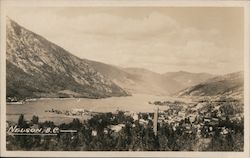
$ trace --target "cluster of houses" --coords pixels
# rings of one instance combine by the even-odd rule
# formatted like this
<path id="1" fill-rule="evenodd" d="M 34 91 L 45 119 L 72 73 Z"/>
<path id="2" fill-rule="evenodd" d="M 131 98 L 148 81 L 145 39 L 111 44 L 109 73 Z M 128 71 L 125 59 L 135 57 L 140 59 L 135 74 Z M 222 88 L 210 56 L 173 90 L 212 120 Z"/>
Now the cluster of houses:
<path id="1" fill-rule="evenodd" d="M 172 103 L 169 103 L 169 109 L 164 111 L 160 111 L 158 117 L 158 123 L 163 124 L 163 123 L 167 123 L 172 125 L 174 131 L 175 131 L 177 127 L 182 127 L 180 128 L 185 129 L 184 132 L 189 133 L 196 132 L 198 137 L 199 137 L 203 134 L 207 135 L 206 136 L 212 135 L 216 132 L 215 131 L 214 127 L 219 124 L 220 119 L 221 120 L 226 120 L 226 116 L 220 108 L 223 104 L 225 100 L 225 98 L 220 98 L 215 100 L 211 100 L 211 98 L 207 100 L 205 99 L 192 104 L 184 105 L 182 103 L 173 105 Z M 243 118 L 243 113 L 237 113 L 234 115 L 229 117 L 230 122 L 231 121 L 241 121 Z M 225 127 L 218 127 L 219 130 L 222 135 L 225 135 L 229 133 L 229 129 Z M 228 102 L 237 102 L 236 100 L 232 99 L 228 100 L 226 100 Z M 161 105 L 163 104 L 158 104 Z"/>
<path id="2" fill-rule="evenodd" d="M 23 104 L 24 102 L 24 100 L 21 100 L 16 97 L 7 97 L 6 100 L 7 104 Z"/>
<path id="3" fill-rule="evenodd" d="M 49 112 L 52 113 L 65 115 L 70 116 L 79 116 L 90 115 L 93 113 L 85 109 L 79 109 L 65 110 L 64 111 L 58 110 L 52 108 L 51 110 L 45 110 L 45 112 Z"/>
<path id="4" fill-rule="evenodd" d="M 219 120 L 226 120 L 225 116 L 220 109 L 220 99 L 215 105 L 210 101 L 205 100 L 201 100 L 193 104 L 188 104 L 184 105 L 184 103 L 180 102 L 174 102 L 176 103 L 168 102 L 164 102 L 164 104 L 168 104 L 168 109 L 163 111 L 157 111 L 157 123 L 161 126 L 165 123 L 172 125 L 174 132 L 178 126 L 185 130 L 182 132 L 191 133 L 197 133 L 198 138 L 204 133 L 209 135 L 214 134 L 214 127 L 219 124 Z M 142 125 L 146 126 L 150 123 L 154 122 L 154 113 L 141 113 L 130 111 L 124 111 L 124 115 L 133 118 L 134 122 L 137 121 Z M 56 110 L 52 109 L 45 112 L 50 112 L 58 114 L 62 114 L 70 116 L 82 116 L 86 115 L 93 116 L 95 112 L 92 112 L 85 109 L 75 109 L 63 111 Z M 104 129 L 104 133 L 107 133 L 109 129 L 115 133 L 120 131 L 126 124 L 118 124 L 116 125 L 111 125 Z M 240 121 L 244 118 L 242 112 L 230 117 L 230 120 L 236 120 Z M 221 127 L 220 132 L 224 135 L 228 134 L 228 129 Z M 91 135 L 95 136 L 97 135 L 97 131 L 93 130 Z M 158 106 L 162 106 L 162 103 L 158 103 Z M 118 113 L 117 110 L 114 114 Z M 134 128 L 135 124 L 132 125 Z"/>

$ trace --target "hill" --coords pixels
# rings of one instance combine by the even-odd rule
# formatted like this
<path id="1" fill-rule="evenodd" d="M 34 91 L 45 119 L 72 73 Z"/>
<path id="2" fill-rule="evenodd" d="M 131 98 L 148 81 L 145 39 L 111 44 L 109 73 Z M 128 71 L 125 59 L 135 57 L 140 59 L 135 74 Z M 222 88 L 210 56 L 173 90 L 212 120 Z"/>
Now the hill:
<path id="1" fill-rule="evenodd" d="M 165 76 L 174 80 L 180 83 L 183 88 L 185 88 L 198 84 L 207 80 L 213 77 L 215 77 L 216 76 L 208 73 L 194 73 L 183 71 L 180 71 L 176 72 L 168 72 L 164 74 Z"/>
<path id="2" fill-rule="evenodd" d="M 244 78 L 244 73 L 242 72 L 234 72 L 236 73 L 232 73 L 215 77 L 194 86 L 192 86 L 179 92 L 178 95 L 181 96 L 214 96 L 218 95 L 235 96 L 243 96 Z"/>

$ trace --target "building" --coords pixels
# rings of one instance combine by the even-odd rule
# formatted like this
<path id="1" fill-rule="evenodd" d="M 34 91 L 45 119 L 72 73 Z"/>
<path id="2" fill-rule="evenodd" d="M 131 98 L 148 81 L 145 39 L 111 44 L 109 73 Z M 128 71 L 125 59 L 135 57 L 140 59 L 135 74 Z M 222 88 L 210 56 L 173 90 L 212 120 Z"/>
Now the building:
<path id="1" fill-rule="evenodd" d="M 117 125 L 113 125 L 109 126 L 110 129 L 115 132 L 119 132 L 124 126 L 125 128 L 125 124 L 119 124 Z"/>

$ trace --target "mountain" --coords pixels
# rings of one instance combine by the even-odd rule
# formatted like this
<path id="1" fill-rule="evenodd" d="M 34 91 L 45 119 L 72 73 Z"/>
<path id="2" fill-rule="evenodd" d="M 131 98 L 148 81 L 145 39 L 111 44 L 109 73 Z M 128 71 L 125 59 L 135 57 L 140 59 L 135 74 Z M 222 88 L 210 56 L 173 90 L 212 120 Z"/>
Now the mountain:
<path id="1" fill-rule="evenodd" d="M 169 87 L 165 88 L 162 87 L 163 81 L 163 76 L 145 69 L 135 68 L 122 68 L 117 66 L 109 65 L 104 63 L 88 60 L 86 60 L 87 63 L 93 67 L 98 71 L 118 85 L 128 92 L 132 94 L 137 93 L 149 94 L 160 95 L 167 95 L 171 92 L 169 89 Z M 137 71 L 131 71 L 133 70 L 139 70 Z"/>
<path id="2" fill-rule="evenodd" d="M 141 68 L 123 68 L 116 66 L 94 61 L 84 59 L 87 63 L 93 67 L 107 78 L 108 78 L 125 90 L 131 94 L 135 93 L 139 93 L 157 95 L 170 95 L 175 93 L 183 89 L 201 82 L 207 79 L 212 77 L 213 75 L 208 74 L 204 73 L 192 73 L 180 71 L 181 72 L 170 72 L 165 74 L 161 74 L 153 72 L 149 70 Z"/>
<path id="3" fill-rule="evenodd" d="M 71 54 L 67 51 L 47 40 L 41 36 L 26 29 L 10 19 L 7 19 L 7 40 L 6 50 L 7 55 L 6 59 L 7 85 L 7 98 L 16 97 L 16 98 L 49 97 L 76 97 L 99 98 L 114 96 L 124 96 L 128 95 L 127 92 L 110 80 L 106 78 L 99 72 L 85 61 Z"/>
<path id="4" fill-rule="evenodd" d="M 124 68 L 123 70 L 130 74 L 132 74 L 136 79 L 135 83 L 132 87 L 136 92 L 153 94 L 162 95 L 169 95 L 182 89 L 181 85 L 175 80 L 169 77 L 165 77 L 164 75 L 145 69 L 141 68 Z"/>
<path id="5" fill-rule="evenodd" d="M 93 67 L 99 72 L 116 84 L 131 94 L 140 93 L 144 94 L 159 95 L 168 95 L 181 89 L 182 87 L 179 86 L 179 83 L 158 73 L 153 72 L 142 68 L 124 68 L 99 62 L 84 59 L 87 63 Z"/>
<path id="6" fill-rule="evenodd" d="M 168 72 L 163 75 L 167 77 L 168 78 L 170 78 L 180 83 L 178 84 L 181 84 L 181 87 L 185 88 L 198 84 L 207 80 L 213 77 L 215 77 L 216 76 L 211 74 L 205 73 L 194 73 L 183 71 L 179 71 L 177 72 Z"/>
<path id="7" fill-rule="evenodd" d="M 138 78 L 134 75 L 127 72 L 123 70 L 123 68 L 116 66 L 107 64 L 100 62 L 84 59 L 85 61 L 99 72 L 104 76 L 109 79 L 123 89 L 130 93 L 130 94 L 136 92 L 134 89 L 134 86 L 140 83 Z"/>
<path id="8" fill-rule="evenodd" d="M 77 97 L 98 98 L 114 96 L 124 96 L 136 93 L 150 94 L 155 95 L 168 95 L 173 94 L 183 89 L 205 81 L 214 75 L 203 73 L 191 73 L 182 71 L 176 72 L 170 72 L 163 74 L 156 73 L 142 68 L 125 68 L 86 59 L 81 59 L 71 54 L 67 51 L 42 37 L 22 27 L 8 18 L 7 23 L 7 97 L 16 97 L 20 98 L 33 97 Z"/>
<path id="9" fill-rule="evenodd" d="M 194 86 L 192 86 L 179 92 L 178 95 L 181 96 L 214 96 L 218 95 L 237 96 L 241 96 L 243 95 L 244 79 L 244 73 L 242 72 L 234 72 L 236 73 L 232 73 L 215 77 Z"/>

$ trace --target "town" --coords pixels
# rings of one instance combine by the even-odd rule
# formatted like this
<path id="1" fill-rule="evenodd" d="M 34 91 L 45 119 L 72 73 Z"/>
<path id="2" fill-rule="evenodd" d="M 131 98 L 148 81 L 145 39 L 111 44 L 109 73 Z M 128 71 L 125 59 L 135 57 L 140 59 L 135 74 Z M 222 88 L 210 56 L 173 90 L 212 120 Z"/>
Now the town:
<path id="1" fill-rule="evenodd" d="M 63 123 L 59 125 L 59 129 L 67 129 L 76 130 L 76 133 L 59 133 L 57 137 L 49 136 L 37 136 L 31 137 L 7 135 L 8 149 L 13 150 L 17 148 L 25 149 L 29 143 L 27 139 L 31 139 L 30 142 L 37 141 L 37 146 L 31 146 L 37 150 L 47 150 L 48 147 L 52 150 L 99 150 L 103 151 L 112 150 L 139 151 L 150 150 L 177 151 L 214 151 L 243 151 L 243 146 L 244 130 L 243 104 L 240 100 L 228 98 L 202 98 L 192 103 L 163 101 L 164 102 L 156 101 L 151 103 L 154 108 L 154 112 L 142 112 L 124 111 L 118 110 L 114 112 L 109 112 L 105 113 L 95 112 L 83 109 L 75 109 L 62 111 L 54 109 L 48 109 L 46 112 L 68 117 L 72 117 L 73 121 L 68 124 Z M 18 121 L 18 126 L 23 126 L 28 127 L 37 126 L 41 128 L 57 126 L 52 121 L 38 122 L 39 118 L 36 115 L 32 120 L 28 121 L 22 116 Z M 162 106 L 168 106 L 167 110 L 160 110 Z M 14 145 L 15 140 L 19 140 L 19 145 Z M 7 125 L 13 125 L 13 122 Z M 46 144 L 51 144 L 47 147 Z"/>
<path id="2" fill-rule="evenodd" d="M 157 124 L 154 122 L 154 126 L 161 126 L 165 123 L 169 124 L 173 126 L 173 130 L 175 131 L 177 126 L 181 126 L 185 128 L 185 132 L 192 133 L 195 129 L 197 132 L 197 136 L 200 137 L 202 130 L 205 130 L 206 134 L 211 135 L 215 133 L 213 126 L 218 125 L 219 123 L 228 119 L 233 122 L 240 123 L 243 119 L 243 104 L 239 100 L 235 100 L 231 98 L 224 98 L 214 99 L 210 98 L 208 99 L 203 99 L 199 100 L 192 104 L 188 104 L 184 102 L 176 101 L 172 102 L 168 101 L 163 102 L 157 101 L 153 103 L 150 102 L 150 104 L 154 104 L 156 106 L 168 106 L 168 110 L 161 111 L 158 109 L 153 113 L 145 113 L 129 111 L 122 111 L 116 110 L 112 119 L 120 112 L 124 114 L 125 116 L 133 118 L 133 122 L 138 121 L 140 125 L 146 126 L 154 121 L 154 117 L 157 115 Z M 44 112 L 56 113 L 56 114 L 69 116 L 81 118 L 82 116 L 86 116 L 89 118 L 100 113 L 94 112 L 84 109 L 75 109 L 63 111 L 52 109 L 51 110 L 47 110 Z M 126 125 L 124 124 L 119 124 L 110 126 L 113 131 L 118 132 Z M 221 126 L 221 134 L 227 134 L 229 129 Z M 155 131 L 156 135 L 158 133 Z M 157 127 L 154 128 L 157 129 Z"/>

